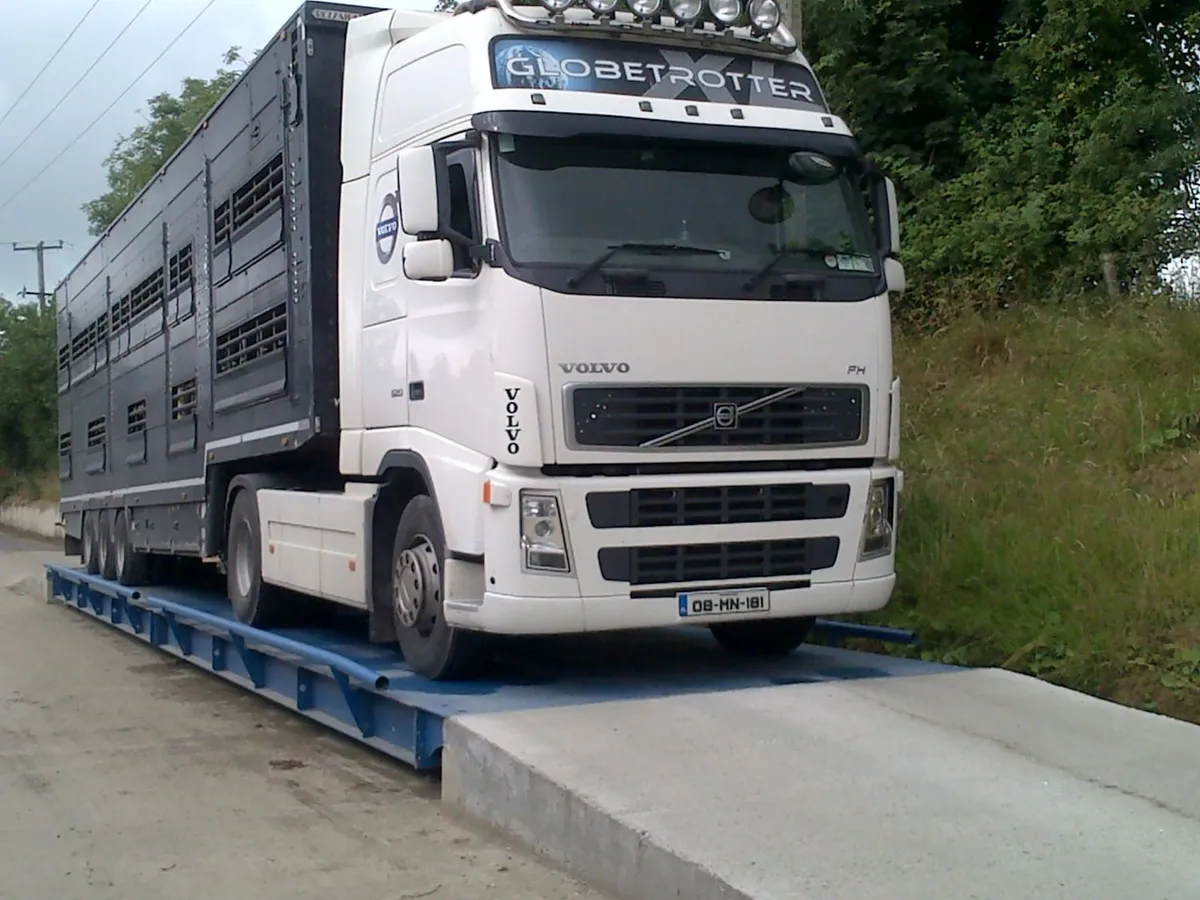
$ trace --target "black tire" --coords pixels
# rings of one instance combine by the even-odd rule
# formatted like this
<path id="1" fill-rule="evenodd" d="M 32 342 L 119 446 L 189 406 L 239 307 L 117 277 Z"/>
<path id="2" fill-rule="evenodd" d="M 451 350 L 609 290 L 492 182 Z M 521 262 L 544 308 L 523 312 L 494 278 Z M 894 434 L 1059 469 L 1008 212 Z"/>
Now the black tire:
<path id="1" fill-rule="evenodd" d="M 417 495 L 408 502 L 401 515 L 395 535 L 388 583 L 391 589 L 386 601 L 390 603 L 398 642 L 406 663 L 414 673 L 433 680 L 443 681 L 471 679 L 481 673 L 488 661 L 487 642 L 483 634 L 452 627 L 446 622 L 443 610 L 442 574 L 444 570 L 445 539 L 436 504 L 428 495 Z"/>
<path id="2" fill-rule="evenodd" d="M 129 518 L 125 510 L 118 510 L 114 519 L 114 533 L 113 548 L 115 576 L 118 583 L 124 586 L 140 586 L 148 583 L 149 555 L 136 550 L 133 546 L 131 529 L 129 523 Z"/>
<path id="3" fill-rule="evenodd" d="M 263 582 L 261 568 L 261 539 L 257 501 L 252 489 L 241 489 L 235 497 L 226 538 L 226 589 L 237 621 L 259 628 L 279 627 L 287 622 L 287 593 L 278 586 Z"/>
<path id="4" fill-rule="evenodd" d="M 742 657 L 774 657 L 788 655 L 804 643 L 815 622 L 815 616 L 720 623 L 709 626 L 712 634 L 720 646 L 731 655 Z"/>
<path id="5" fill-rule="evenodd" d="M 107 509 L 100 512 L 97 517 L 98 526 L 97 533 L 97 542 L 99 574 L 105 580 L 115 580 L 116 576 L 114 525 L 114 514 L 112 510 Z"/>
<path id="6" fill-rule="evenodd" d="M 81 563 L 87 573 L 93 575 L 100 574 L 99 545 L 99 530 L 98 525 L 99 513 L 90 511 L 83 514 L 81 537 Z"/>

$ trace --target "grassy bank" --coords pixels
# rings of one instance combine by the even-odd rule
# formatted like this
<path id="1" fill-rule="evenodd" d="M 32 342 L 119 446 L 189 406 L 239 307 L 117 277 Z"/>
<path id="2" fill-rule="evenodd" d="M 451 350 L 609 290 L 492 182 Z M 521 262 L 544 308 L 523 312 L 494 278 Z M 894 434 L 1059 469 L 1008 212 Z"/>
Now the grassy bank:
<path id="1" fill-rule="evenodd" d="M 908 476 L 900 519 L 900 590 L 882 620 L 921 631 L 924 656 L 954 663 L 1003 666 L 1126 703 L 1200 721 L 1200 451 L 1200 314 L 1138 303 L 1117 311 L 1049 311 L 1006 313 L 990 320 L 967 318 L 928 336 L 898 336 L 897 365 L 904 382 L 903 460 Z"/>
<path id="2" fill-rule="evenodd" d="M 56 472 L 49 472 L 26 474 L 0 470 L 0 503 L 57 503 L 59 496 L 59 482 Z"/>

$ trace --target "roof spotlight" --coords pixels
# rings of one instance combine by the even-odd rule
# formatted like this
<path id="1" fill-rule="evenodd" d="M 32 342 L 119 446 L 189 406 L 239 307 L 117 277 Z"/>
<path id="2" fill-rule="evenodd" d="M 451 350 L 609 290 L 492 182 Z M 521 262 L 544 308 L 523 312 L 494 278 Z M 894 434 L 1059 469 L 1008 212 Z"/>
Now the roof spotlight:
<path id="1" fill-rule="evenodd" d="M 687 23 L 693 22 L 698 19 L 704 10 L 704 0 L 669 0 L 670 13 L 676 20 Z"/>
<path id="2" fill-rule="evenodd" d="M 640 18 L 647 19 L 652 17 L 660 12 L 662 4 L 662 0 L 628 0 L 628 4 L 632 12 Z"/>
<path id="3" fill-rule="evenodd" d="M 749 0 L 748 11 L 752 29 L 759 34 L 767 34 L 776 29 L 781 21 L 781 10 L 777 0 Z"/>
<path id="4" fill-rule="evenodd" d="M 708 0 L 709 9 L 713 17 L 720 23 L 727 26 L 734 24 L 741 16 L 742 9 L 740 0 Z"/>

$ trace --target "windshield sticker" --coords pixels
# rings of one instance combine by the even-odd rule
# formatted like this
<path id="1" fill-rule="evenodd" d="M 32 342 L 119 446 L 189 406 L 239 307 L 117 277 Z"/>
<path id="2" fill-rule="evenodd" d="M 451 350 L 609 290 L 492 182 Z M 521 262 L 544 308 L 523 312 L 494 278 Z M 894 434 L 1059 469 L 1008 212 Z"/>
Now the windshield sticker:
<path id="1" fill-rule="evenodd" d="M 834 259 L 835 267 L 843 271 L 865 272 L 873 274 L 876 270 L 872 260 L 869 256 L 845 254 L 839 254 Z"/>
<path id="2" fill-rule="evenodd" d="M 504 37 L 493 40 L 493 85 L 497 88 L 605 93 L 640 97 L 825 112 L 829 111 L 811 70 L 793 63 L 704 51 L 696 52 L 651 45 L 587 39 Z"/>

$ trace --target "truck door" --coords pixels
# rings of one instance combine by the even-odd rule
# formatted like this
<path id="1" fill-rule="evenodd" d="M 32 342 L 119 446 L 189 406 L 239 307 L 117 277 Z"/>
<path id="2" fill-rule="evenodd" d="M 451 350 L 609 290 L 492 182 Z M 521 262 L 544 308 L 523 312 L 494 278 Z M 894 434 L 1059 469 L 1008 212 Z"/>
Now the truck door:
<path id="1" fill-rule="evenodd" d="M 364 427 L 369 429 L 401 426 L 408 423 L 407 368 L 407 304 L 406 283 L 402 273 L 402 248 L 405 238 L 399 226 L 398 188 L 396 154 L 392 153 L 375 160 L 371 170 L 367 213 L 369 217 L 365 253 L 366 290 L 364 294 L 361 366 Z"/>

